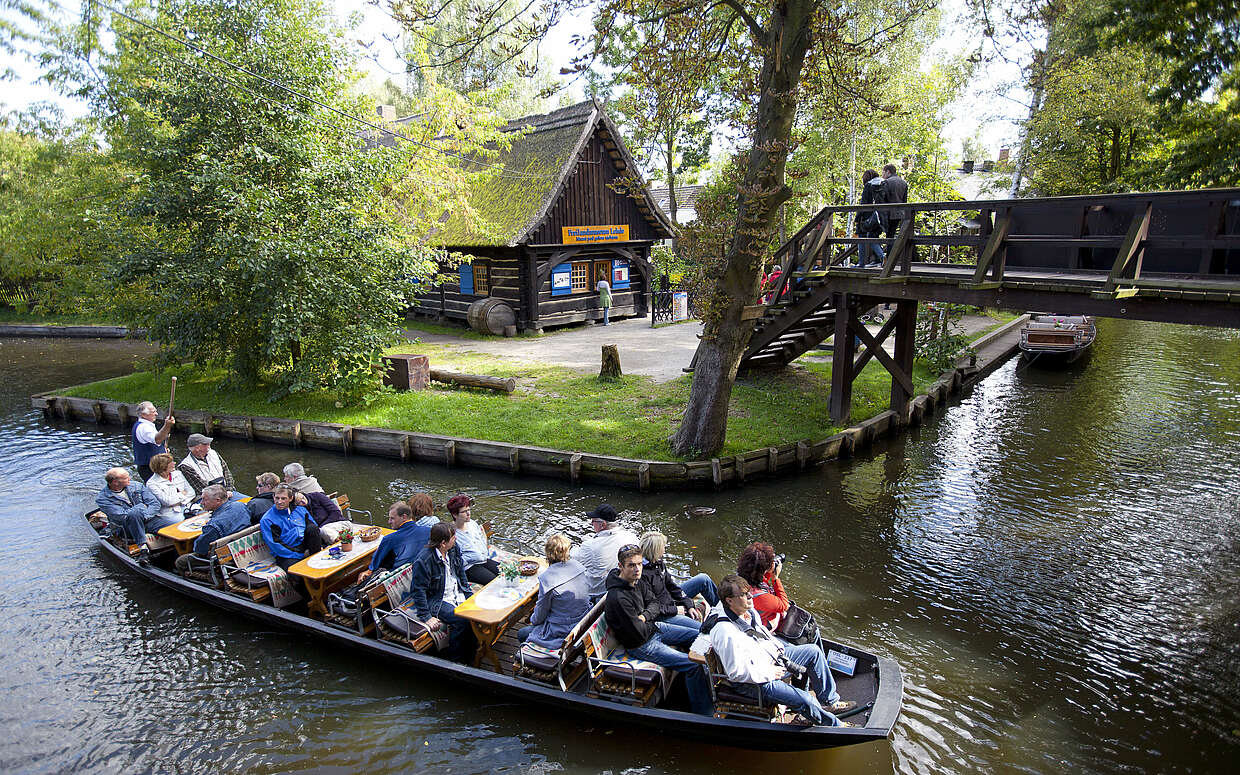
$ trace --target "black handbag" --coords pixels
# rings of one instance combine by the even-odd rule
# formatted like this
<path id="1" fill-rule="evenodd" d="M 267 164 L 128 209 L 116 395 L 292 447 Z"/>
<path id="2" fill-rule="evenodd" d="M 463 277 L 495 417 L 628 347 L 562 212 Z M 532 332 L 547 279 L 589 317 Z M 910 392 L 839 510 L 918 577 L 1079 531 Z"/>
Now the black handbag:
<path id="1" fill-rule="evenodd" d="M 819 628 L 812 614 L 794 603 L 790 603 L 787 611 L 784 615 L 774 633 L 791 644 L 798 645 L 818 642 Z"/>

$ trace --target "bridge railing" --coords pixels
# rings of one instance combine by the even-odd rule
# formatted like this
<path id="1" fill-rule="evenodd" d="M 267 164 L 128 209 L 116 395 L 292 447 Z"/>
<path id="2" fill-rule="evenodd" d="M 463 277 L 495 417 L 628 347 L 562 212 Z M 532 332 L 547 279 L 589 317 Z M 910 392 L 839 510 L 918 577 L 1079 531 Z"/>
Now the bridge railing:
<path id="1" fill-rule="evenodd" d="M 882 245 L 887 255 L 876 277 L 894 281 L 911 273 L 915 264 L 949 263 L 973 266 L 973 275 L 962 286 L 988 287 L 1003 283 L 1008 268 L 1036 269 L 1101 277 L 1102 293 L 1123 294 L 1143 286 L 1165 287 L 1188 283 L 1194 288 L 1240 290 L 1240 189 L 1210 189 L 1206 190 L 1019 199 L 825 207 L 774 254 L 782 273 L 777 286 L 768 290 L 771 304 L 777 303 L 794 274 L 838 267 L 863 245 Z M 852 214 L 877 210 L 899 223 L 892 237 L 863 238 L 853 235 Z"/>

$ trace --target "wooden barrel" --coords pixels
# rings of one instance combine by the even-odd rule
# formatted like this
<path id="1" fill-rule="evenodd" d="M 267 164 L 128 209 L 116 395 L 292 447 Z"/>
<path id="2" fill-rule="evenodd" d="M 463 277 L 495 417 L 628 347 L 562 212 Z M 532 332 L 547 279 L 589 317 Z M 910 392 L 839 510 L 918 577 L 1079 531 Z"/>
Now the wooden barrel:
<path id="1" fill-rule="evenodd" d="M 471 328 L 482 333 L 501 335 L 505 327 L 515 325 L 515 314 L 510 305 L 499 299 L 489 297 L 472 303 L 469 308 L 467 318 Z"/>

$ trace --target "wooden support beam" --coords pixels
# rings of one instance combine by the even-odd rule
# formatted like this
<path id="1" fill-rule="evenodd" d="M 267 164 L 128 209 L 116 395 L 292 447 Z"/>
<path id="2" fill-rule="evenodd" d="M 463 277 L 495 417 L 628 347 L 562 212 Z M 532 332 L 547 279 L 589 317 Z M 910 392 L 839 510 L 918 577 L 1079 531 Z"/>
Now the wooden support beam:
<path id="1" fill-rule="evenodd" d="M 400 454 L 402 462 L 408 462 L 410 459 L 411 440 L 409 434 L 402 434 L 400 445 Z"/>
<path id="2" fill-rule="evenodd" d="M 512 447 L 509 452 L 509 459 L 510 473 L 514 474 L 518 474 L 520 470 L 520 450 L 516 447 Z"/>
<path id="3" fill-rule="evenodd" d="M 300 421 L 295 421 L 292 430 L 292 444 L 294 448 L 300 448 L 302 441 L 302 429 Z"/>
<path id="4" fill-rule="evenodd" d="M 809 453 L 809 445 L 804 441 L 798 441 L 796 447 L 796 456 L 799 470 L 804 471 L 808 465 Z"/>
<path id="5" fill-rule="evenodd" d="M 776 447 L 768 447 L 767 452 L 767 471 L 770 475 L 776 473 L 778 468 L 778 451 Z"/>
<path id="6" fill-rule="evenodd" d="M 878 334 L 874 336 L 874 340 L 877 345 L 881 347 L 895 327 L 897 323 L 897 317 L 894 315 L 885 321 Z M 873 349 L 867 347 L 863 351 L 855 360 L 853 369 L 855 378 L 874 355 Z"/>
<path id="7" fill-rule="evenodd" d="M 719 490 L 722 486 L 722 465 L 720 459 L 716 457 L 711 459 L 712 482 L 714 487 Z"/>
<path id="8" fill-rule="evenodd" d="M 579 453 L 574 453 L 569 460 L 569 464 L 570 482 L 575 484 L 579 482 L 581 473 L 582 455 Z"/>
<path id="9" fill-rule="evenodd" d="M 445 465 L 448 467 L 454 467 L 456 463 L 456 448 L 455 441 L 451 440 L 446 442 L 444 449 Z"/>
<path id="10" fill-rule="evenodd" d="M 1120 247 L 1104 287 L 1104 291 L 1110 292 L 1115 290 L 1121 279 L 1128 275 L 1130 265 L 1132 269 L 1131 278 L 1139 278 L 1144 247 L 1143 242 L 1148 235 L 1153 206 L 1153 202 L 1147 202 L 1143 213 L 1134 217 L 1124 240 Z"/>
<path id="11" fill-rule="evenodd" d="M 244 421 L 246 437 L 248 441 L 254 441 L 253 419 L 247 416 Z"/>
<path id="12" fill-rule="evenodd" d="M 885 258 L 883 266 L 878 275 L 880 279 L 891 278 L 897 262 L 901 264 L 902 270 L 901 274 L 906 275 L 911 271 L 912 256 L 914 249 L 912 242 L 914 227 L 914 218 L 910 217 L 902 220 L 895 242 Z"/>
<path id="13" fill-rule="evenodd" d="M 1011 207 L 1006 207 L 1000 213 L 994 230 L 990 235 L 986 245 L 979 259 L 971 282 L 975 284 L 983 282 L 987 271 L 1000 253 L 1006 253 L 1004 244 L 1011 227 L 1013 218 Z M 998 271 L 994 273 L 994 278 L 997 282 L 1002 280 L 1001 265 Z"/>
<path id="14" fill-rule="evenodd" d="M 341 431 L 342 447 L 345 454 L 350 455 L 353 449 L 353 426 L 345 426 Z"/>
<path id="15" fill-rule="evenodd" d="M 833 421 L 841 424 L 847 422 L 851 412 L 851 406 L 855 345 L 853 336 L 849 333 L 849 322 L 856 314 L 854 297 L 850 294 L 833 293 L 836 313 L 833 340 L 831 387 L 829 402 L 830 415 Z"/>
<path id="16" fill-rule="evenodd" d="M 849 320 L 848 325 L 849 330 L 867 346 L 869 352 L 884 365 L 895 380 L 899 381 L 901 385 L 911 397 L 913 391 L 913 384 L 911 378 L 911 368 L 907 371 L 900 367 L 858 320 Z M 851 379 L 855 379 L 858 372 L 854 371 Z"/>
<path id="17" fill-rule="evenodd" d="M 906 418 L 908 402 L 913 398 L 913 384 L 911 379 L 915 352 L 915 342 L 917 307 L 917 301 L 902 301 L 897 303 L 896 313 L 891 318 L 896 321 L 894 349 L 894 361 L 896 365 L 907 378 L 901 381 L 893 375 L 890 398 L 890 407 L 902 418 Z"/>
<path id="18" fill-rule="evenodd" d="M 638 467 L 637 471 L 638 487 L 640 492 L 648 492 L 650 489 L 650 466 L 649 462 L 643 462 Z"/>
<path id="19" fill-rule="evenodd" d="M 95 424 L 103 424 L 103 407 L 101 401 L 94 401 L 92 404 L 92 408 Z"/>

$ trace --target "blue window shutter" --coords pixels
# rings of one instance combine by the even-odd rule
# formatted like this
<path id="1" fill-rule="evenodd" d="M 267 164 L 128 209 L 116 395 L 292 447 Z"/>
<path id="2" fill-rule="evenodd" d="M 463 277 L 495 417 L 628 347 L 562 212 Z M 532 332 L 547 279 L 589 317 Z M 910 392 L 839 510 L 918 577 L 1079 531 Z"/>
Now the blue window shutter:
<path id="1" fill-rule="evenodd" d="M 474 286 L 473 267 L 469 264 L 462 264 L 459 266 L 460 282 L 460 290 L 462 294 L 474 295 Z"/>
<path id="2" fill-rule="evenodd" d="M 621 290 L 630 288 L 629 266 L 627 260 L 623 259 L 612 259 L 612 269 L 611 286 L 613 290 Z"/>
<path id="3" fill-rule="evenodd" d="M 559 296 L 568 295 L 572 293 L 571 280 L 571 263 L 564 263 L 553 267 L 551 274 L 551 290 L 552 296 Z"/>

